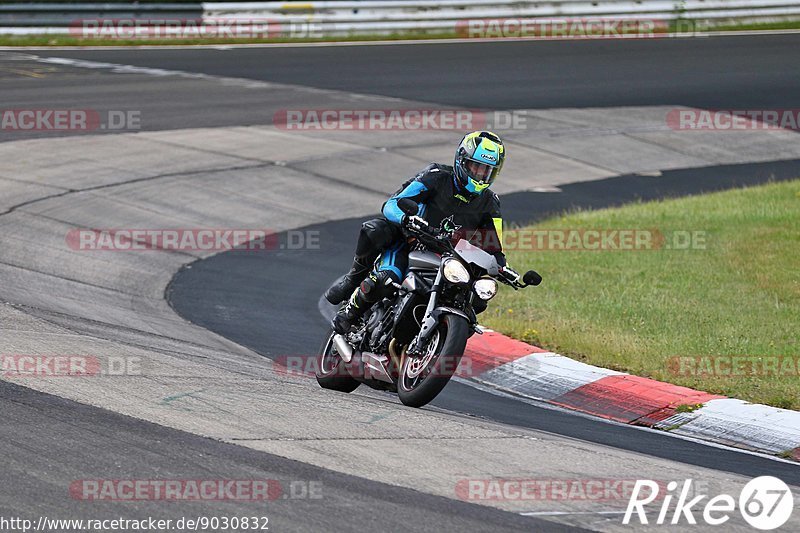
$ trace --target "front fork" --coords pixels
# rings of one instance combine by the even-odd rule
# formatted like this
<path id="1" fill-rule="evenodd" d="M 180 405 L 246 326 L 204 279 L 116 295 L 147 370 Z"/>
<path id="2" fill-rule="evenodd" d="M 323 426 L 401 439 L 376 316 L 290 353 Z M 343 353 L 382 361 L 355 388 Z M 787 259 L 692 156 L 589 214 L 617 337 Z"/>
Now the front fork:
<path id="1" fill-rule="evenodd" d="M 408 354 L 415 355 L 422 353 L 422 349 L 426 344 L 439 323 L 440 317 L 444 314 L 452 314 L 460 316 L 466 319 L 469 323 L 473 322 L 467 314 L 461 310 L 450 307 L 438 307 L 439 294 L 441 286 L 443 282 L 443 274 L 441 266 L 431 289 L 431 296 L 426 308 L 420 331 L 410 344 Z"/>
<path id="2" fill-rule="evenodd" d="M 420 331 L 412 341 L 409 348 L 408 352 L 412 354 L 416 354 L 420 353 L 422 348 L 435 329 L 437 322 L 433 312 L 436 308 L 439 297 L 439 290 L 441 286 L 443 275 L 442 268 L 440 267 L 431 290 L 431 296 L 425 311 L 424 317 L 422 321 Z"/>

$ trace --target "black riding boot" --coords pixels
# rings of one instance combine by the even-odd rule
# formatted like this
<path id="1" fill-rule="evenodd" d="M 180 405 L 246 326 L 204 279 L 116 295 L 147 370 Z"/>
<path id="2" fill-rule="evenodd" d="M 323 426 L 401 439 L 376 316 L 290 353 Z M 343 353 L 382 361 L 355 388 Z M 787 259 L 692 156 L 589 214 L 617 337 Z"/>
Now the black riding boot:
<path id="1" fill-rule="evenodd" d="M 331 324 L 334 330 L 340 334 L 345 334 L 350 330 L 354 323 L 364 315 L 374 302 L 368 300 L 360 287 L 352 296 L 346 305 L 341 308 L 334 317 Z"/>
<path id="2" fill-rule="evenodd" d="M 345 276 L 335 283 L 325 292 L 324 297 L 332 304 L 337 305 L 346 300 L 366 277 L 369 272 L 375 257 L 363 256 L 362 257 L 356 256 L 353 261 L 353 264 L 349 272 Z"/>

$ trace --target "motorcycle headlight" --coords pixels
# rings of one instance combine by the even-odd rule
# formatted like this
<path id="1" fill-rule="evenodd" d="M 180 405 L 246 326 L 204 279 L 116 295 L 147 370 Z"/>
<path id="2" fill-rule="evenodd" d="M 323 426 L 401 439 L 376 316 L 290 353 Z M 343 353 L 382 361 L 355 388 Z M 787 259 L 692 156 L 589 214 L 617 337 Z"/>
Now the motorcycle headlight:
<path id="1" fill-rule="evenodd" d="M 468 271 L 464 265 L 459 261 L 453 258 L 445 260 L 443 268 L 443 274 L 446 279 L 452 283 L 461 284 L 470 282 L 470 276 Z"/>
<path id="2" fill-rule="evenodd" d="M 497 292 L 498 286 L 496 280 L 486 278 L 476 281 L 473 287 L 475 292 L 480 299 L 487 301 L 494 297 Z"/>

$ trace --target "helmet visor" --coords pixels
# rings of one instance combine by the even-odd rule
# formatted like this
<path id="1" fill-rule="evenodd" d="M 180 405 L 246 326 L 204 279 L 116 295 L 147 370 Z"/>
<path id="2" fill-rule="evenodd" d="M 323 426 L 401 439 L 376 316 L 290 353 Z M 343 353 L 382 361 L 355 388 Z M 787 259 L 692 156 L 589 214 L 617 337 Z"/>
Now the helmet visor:
<path id="1" fill-rule="evenodd" d="M 472 160 L 465 160 L 465 167 L 470 178 L 482 183 L 491 184 L 494 180 L 497 168 L 484 163 Z"/>

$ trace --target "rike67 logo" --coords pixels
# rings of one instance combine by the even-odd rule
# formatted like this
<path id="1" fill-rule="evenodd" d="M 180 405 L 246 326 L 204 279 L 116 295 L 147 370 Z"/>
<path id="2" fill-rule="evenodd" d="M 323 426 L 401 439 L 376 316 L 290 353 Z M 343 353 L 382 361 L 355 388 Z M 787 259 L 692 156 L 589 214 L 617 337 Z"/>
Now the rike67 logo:
<path id="1" fill-rule="evenodd" d="M 693 525 L 698 523 L 694 513 L 700 514 L 705 523 L 714 526 L 725 524 L 736 510 L 737 504 L 739 513 L 748 524 L 758 530 L 773 530 L 785 524 L 791 516 L 794 504 L 791 490 L 782 480 L 771 476 L 760 476 L 745 484 L 737 499 L 728 494 L 722 494 L 712 497 L 702 494 L 697 495 L 693 494 L 691 479 L 686 479 L 678 493 L 678 482 L 672 481 L 666 485 L 666 495 L 658 494 L 663 485 L 651 480 L 637 480 L 623 518 L 623 524 L 627 525 L 635 515 L 641 524 L 649 524 L 649 517 L 644 507 L 658 499 L 661 504 L 654 524 L 661 525 L 668 523 L 674 525 L 684 522 Z M 670 508 L 677 496 L 674 508 Z"/>

